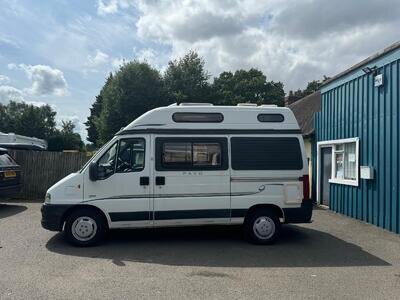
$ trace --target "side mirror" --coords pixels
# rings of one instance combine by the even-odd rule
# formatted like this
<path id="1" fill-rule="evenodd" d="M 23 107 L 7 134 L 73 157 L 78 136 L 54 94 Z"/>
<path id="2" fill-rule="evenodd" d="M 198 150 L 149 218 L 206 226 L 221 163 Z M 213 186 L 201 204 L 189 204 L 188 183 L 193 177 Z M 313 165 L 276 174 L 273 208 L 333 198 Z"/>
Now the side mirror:
<path id="1" fill-rule="evenodd" d="M 93 162 L 91 162 L 89 168 L 89 177 L 91 181 L 95 181 L 98 180 L 98 168 L 97 163 Z"/>

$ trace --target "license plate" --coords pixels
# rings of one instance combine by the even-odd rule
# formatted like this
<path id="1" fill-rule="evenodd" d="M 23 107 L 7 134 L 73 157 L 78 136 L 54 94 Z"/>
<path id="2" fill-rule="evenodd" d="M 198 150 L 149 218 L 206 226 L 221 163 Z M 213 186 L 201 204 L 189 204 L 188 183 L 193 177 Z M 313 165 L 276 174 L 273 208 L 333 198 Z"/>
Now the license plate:
<path id="1" fill-rule="evenodd" d="M 4 177 L 7 178 L 11 178 L 16 177 L 16 172 L 14 171 L 6 170 L 4 174 Z"/>

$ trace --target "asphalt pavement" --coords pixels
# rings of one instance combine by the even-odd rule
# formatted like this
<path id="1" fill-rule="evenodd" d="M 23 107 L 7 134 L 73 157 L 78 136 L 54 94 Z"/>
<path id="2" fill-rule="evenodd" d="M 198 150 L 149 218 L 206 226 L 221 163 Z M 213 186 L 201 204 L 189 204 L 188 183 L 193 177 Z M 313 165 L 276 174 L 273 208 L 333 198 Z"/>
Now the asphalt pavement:
<path id="1" fill-rule="evenodd" d="M 240 227 L 210 227 L 127 230 L 113 231 L 108 239 L 100 246 L 89 248 L 76 248 L 69 245 L 63 240 L 62 234 L 46 231 L 40 225 L 40 203 L 0 203 L 0 299 L 124 299 L 145 299 L 149 298 L 168 299 L 325 299 L 400 299 L 400 236 L 370 225 L 329 211 L 318 209 L 314 211 L 313 224 L 283 226 L 283 235 L 273 246 L 259 246 L 248 244 L 242 237 Z"/>

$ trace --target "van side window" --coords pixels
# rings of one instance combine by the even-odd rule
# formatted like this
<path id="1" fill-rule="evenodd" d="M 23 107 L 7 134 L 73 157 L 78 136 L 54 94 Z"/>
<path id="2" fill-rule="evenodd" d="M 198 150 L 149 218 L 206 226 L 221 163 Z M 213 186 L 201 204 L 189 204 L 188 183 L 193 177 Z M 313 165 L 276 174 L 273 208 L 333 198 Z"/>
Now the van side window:
<path id="1" fill-rule="evenodd" d="M 138 172 L 144 170 L 145 154 L 145 140 L 136 138 L 134 139 L 122 139 L 118 142 L 114 143 L 100 158 L 97 163 L 98 167 L 98 179 L 100 180 L 105 179 L 116 173 Z"/>
<path id="2" fill-rule="evenodd" d="M 227 169 L 227 140 L 223 138 L 206 139 L 198 138 L 197 139 L 183 138 L 167 139 L 169 138 L 158 138 L 156 141 L 156 170 L 223 170 Z"/>
<path id="3" fill-rule="evenodd" d="M 162 161 L 164 166 L 188 166 L 190 167 L 192 163 L 192 144 L 184 142 L 168 142 L 163 144 L 163 159 Z"/>
<path id="4" fill-rule="evenodd" d="M 298 138 L 294 137 L 231 137 L 232 167 L 235 170 L 300 170 L 303 168 L 302 155 Z"/>
<path id="5" fill-rule="evenodd" d="M 98 179 L 100 180 L 105 179 L 109 177 L 113 174 L 115 170 L 116 156 L 118 143 L 116 142 L 101 156 L 97 163 L 98 167 Z"/>
<path id="6" fill-rule="evenodd" d="M 133 139 L 122 139 L 119 144 L 118 151 L 117 164 L 116 171 L 117 173 L 138 172 L 144 170 L 145 148 L 145 143 L 144 139 L 139 139 L 135 138 Z"/>
<path id="7" fill-rule="evenodd" d="M 193 143 L 192 145 L 193 157 L 193 165 L 196 166 L 220 166 L 221 164 L 221 145 L 218 143 Z"/>

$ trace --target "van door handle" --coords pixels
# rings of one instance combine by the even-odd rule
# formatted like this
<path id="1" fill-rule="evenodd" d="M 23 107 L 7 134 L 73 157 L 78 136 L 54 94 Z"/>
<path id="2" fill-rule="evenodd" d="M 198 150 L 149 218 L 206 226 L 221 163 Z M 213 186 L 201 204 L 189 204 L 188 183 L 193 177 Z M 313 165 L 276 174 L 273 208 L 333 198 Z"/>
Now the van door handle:
<path id="1" fill-rule="evenodd" d="M 165 177 L 163 176 L 156 176 L 155 181 L 156 185 L 165 185 Z"/>
<path id="2" fill-rule="evenodd" d="M 149 185 L 149 177 L 147 176 L 143 176 L 145 177 L 140 177 L 140 185 L 143 186 Z"/>

